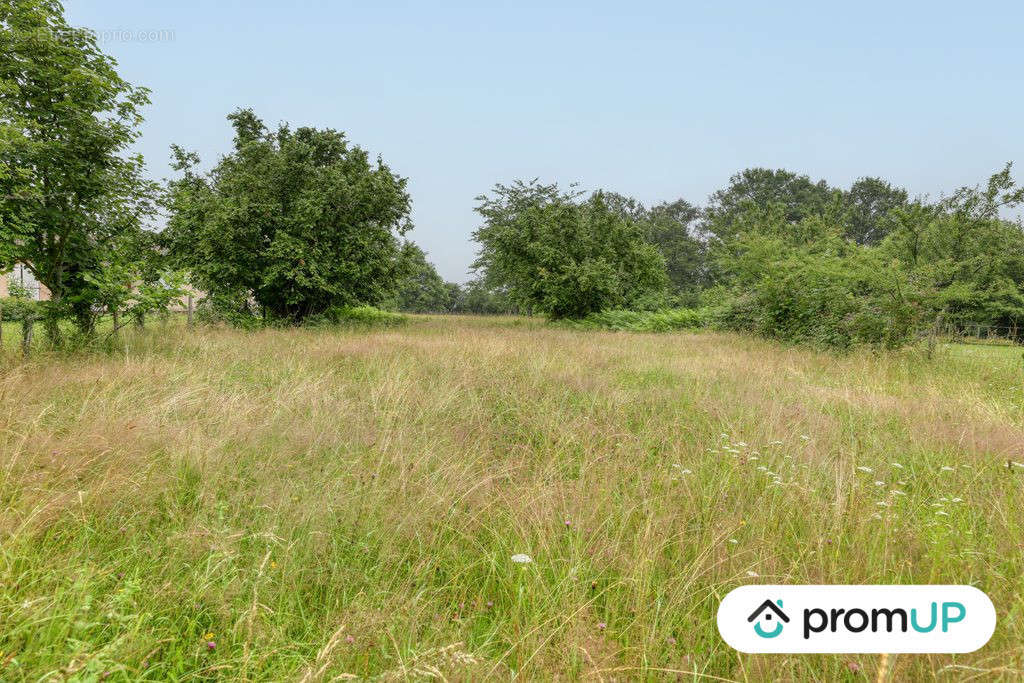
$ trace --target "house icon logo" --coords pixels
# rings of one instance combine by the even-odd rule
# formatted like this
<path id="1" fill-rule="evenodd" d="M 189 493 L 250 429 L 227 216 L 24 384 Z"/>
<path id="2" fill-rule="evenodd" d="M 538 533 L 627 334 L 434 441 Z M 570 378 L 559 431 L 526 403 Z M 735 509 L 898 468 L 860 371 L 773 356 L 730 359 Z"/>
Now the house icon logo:
<path id="1" fill-rule="evenodd" d="M 781 610 L 783 603 L 780 599 L 774 601 L 766 600 L 747 618 L 747 622 L 754 622 L 754 630 L 757 635 L 763 638 L 775 638 L 781 634 L 784 624 L 790 621 L 789 617 Z"/>

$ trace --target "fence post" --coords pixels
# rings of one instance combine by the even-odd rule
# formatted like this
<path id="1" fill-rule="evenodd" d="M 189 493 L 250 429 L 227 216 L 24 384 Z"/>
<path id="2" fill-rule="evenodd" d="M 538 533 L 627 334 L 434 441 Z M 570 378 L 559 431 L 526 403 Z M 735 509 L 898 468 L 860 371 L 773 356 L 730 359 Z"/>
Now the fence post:
<path id="1" fill-rule="evenodd" d="M 30 356 L 34 333 L 35 315 L 28 311 L 22 321 L 22 350 L 23 354 L 26 358 Z"/>

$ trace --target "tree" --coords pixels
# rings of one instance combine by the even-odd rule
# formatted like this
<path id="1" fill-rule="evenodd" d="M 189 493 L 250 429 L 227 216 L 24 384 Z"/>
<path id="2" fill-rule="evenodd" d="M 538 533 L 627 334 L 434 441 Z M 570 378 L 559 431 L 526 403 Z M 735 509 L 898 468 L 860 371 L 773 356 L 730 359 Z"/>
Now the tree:
<path id="1" fill-rule="evenodd" d="M 795 225 L 790 222 L 781 204 L 751 208 L 735 222 L 740 232 L 717 251 L 718 269 L 727 285 L 719 288 L 719 323 L 726 328 L 748 331 L 787 342 L 839 349 L 860 345 L 893 348 L 903 345 L 910 337 L 918 321 L 917 309 L 907 296 L 908 284 L 905 272 L 888 267 L 878 250 L 853 244 L 842 236 L 842 226 L 819 215 L 805 218 Z"/>
<path id="2" fill-rule="evenodd" d="M 908 196 L 906 190 L 892 185 L 888 182 L 876 177 L 862 177 L 857 180 L 843 196 L 843 203 L 845 210 L 846 237 L 862 245 L 871 245 L 880 242 L 887 233 L 887 226 L 891 224 L 886 220 L 889 213 L 897 208 L 906 207 L 908 203 Z"/>
<path id="3" fill-rule="evenodd" d="M 783 169 L 751 168 L 731 176 L 729 186 L 712 194 L 705 215 L 704 230 L 719 240 L 726 240 L 735 234 L 734 223 L 751 206 L 767 207 L 772 204 L 781 204 L 784 219 L 790 223 L 796 223 L 810 216 L 821 214 L 833 199 L 834 192 L 824 180 L 813 183 L 807 175 L 800 175 Z"/>
<path id="4" fill-rule="evenodd" d="M 196 286 L 209 292 L 216 301 L 228 301 L 247 312 L 251 300 L 265 316 L 295 322 L 339 306 L 378 305 L 395 295 L 404 266 L 399 239 L 409 228 L 410 201 L 405 179 L 395 175 L 379 157 L 374 165 L 362 148 L 350 145 L 341 131 L 303 127 L 293 130 L 286 124 L 271 133 L 250 109 L 239 109 L 228 117 L 235 129 L 234 148 L 207 176 L 197 173 L 198 156 L 174 147 L 175 165 L 184 175 L 169 184 L 167 203 L 170 213 L 165 240 L 178 264 L 189 269 Z"/>
<path id="5" fill-rule="evenodd" d="M 896 209 L 890 213 L 890 232 L 880 248 L 913 275 L 921 294 L 921 302 L 931 319 L 937 322 L 945 321 L 961 327 L 982 324 L 1016 327 L 1024 321 L 1024 231 L 1020 224 L 1000 219 L 1000 210 L 1024 205 L 1024 187 L 1018 186 L 1011 176 L 1011 165 L 1007 164 L 1003 170 L 993 175 L 984 187 L 965 187 L 933 206 L 917 202 Z"/>
<path id="6" fill-rule="evenodd" d="M 98 49 L 93 33 L 67 25 L 61 4 L 55 0 L 21 0 L 0 5 L 0 135 L 0 194 L 4 199 L 0 227 L 0 244 L 6 244 L 0 266 L 21 261 L 50 290 L 52 299 L 46 306 L 46 325 L 50 340 L 60 342 L 58 318 L 70 311 L 84 330 L 91 331 L 94 292 L 86 276 L 100 268 L 112 245 L 124 232 L 136 229 L 152 209 L 153 185 L 142 179 L 142 158 L 123 154 L 137 138 L 142 106 L 148 103 L 148 91 L 131 85 L 117 75 L 115 61 Z"/>
<path id="7" fill-rule="evenodd" d="M 506 289 L 513 302 L 529 310 L 535 310 L 554 318 L 578 318 L 603 309 L 647 305 L 663 300 L 667 283 L 664 259 L 655 247 L 647 242 L 640 225 L 608 207 L 601 191 L 582 201 L 578 192 L 562 193 L 555 184 L 543 185 L 534 180 L 528 183 L 517 181 L 509 186 L 496 184 L 490 196 L 479 196 L 476 210 L 485 223 L 472 234 L 481 247 L 473 267 L 482 270 L 487 286 Z"/>
<path id="8" fill-rule="evenodd" d="M 695 305 L 700 291 L 707 283 L 708 274 L 706 244 L 695 236 L 695 226 L 701 215 L 701 210 L 682 199 L 671 202 L 666 202 L 651 208 L 643 225 L 647 239 L 658 248 L 665 259 L 670 290 L 680 303 L 691 306 Z"/>
<path id="9" fill-rule="evenodd" d="M 421 248 L 408 241 L 403 248 L 403 258 L 406 264 L 407 274 L 401 281 L 396 299 L 396 307 L 402 311 L 417 313 L 441 313 L 450 310 L 452 302 L 451 291 L 432 264 L 426 260 L 426 255 Z"/>

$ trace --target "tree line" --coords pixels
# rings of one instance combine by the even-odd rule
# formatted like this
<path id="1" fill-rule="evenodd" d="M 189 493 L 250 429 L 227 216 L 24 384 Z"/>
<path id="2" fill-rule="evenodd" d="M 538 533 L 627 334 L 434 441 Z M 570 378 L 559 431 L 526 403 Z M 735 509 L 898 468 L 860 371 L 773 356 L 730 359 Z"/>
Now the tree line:
<path id="1" fill-rule="evenodd" d="M 166 308 L 189 284 L 204 293 L 203 315 L 240 324 L 290 324 L 339 319 L 347 309 L 364 306 L 420 312 L 544 315 L 552 319 L 582 319 L 604 311 L 698 309 L 711 325 L 839 349 L 861 344 L 896 348 L 928 327 L 986 324 L 1015 330 L 1024 313 L 1024 238 L 1020 224 L 1001 215 L 1024 200 L 1008 166 L 983 183 L 934 200 L 917 197 L 879 177 L 863 177 L 845 189 L 786 169 L 751 168 L 736 174 L 701 207 L 681 198 L 649 207 L 615 191 L 584 192 L 533 179 L 497 185 L 477 199 L 475 279 L 466 284 L 444 282 L 421 248 L 409 240 L 411 200 L 404 179 L 335 129 L 267 125 L 250 109 L 240 108 L 228 116 L 234 132 L 231 150 L 205 172 L 196 153 L 172 146 L 174 179 L 159 184 L 145 178 L 142 157 L 127 153 L 138 136 L 149 91 L 124 81 L 91 32 L 69 26 L 57 0 L 21 0 L 0 5 L 0 165 L 0 272 L 23 263 L 53 295 L 43 306 L 17 308 L 24 319 L 42 318 L 49 342 L 60 346 L 68 320 L 81 338 L 93 337 L 100 316 L 112 316 L 115 328 Z"/>

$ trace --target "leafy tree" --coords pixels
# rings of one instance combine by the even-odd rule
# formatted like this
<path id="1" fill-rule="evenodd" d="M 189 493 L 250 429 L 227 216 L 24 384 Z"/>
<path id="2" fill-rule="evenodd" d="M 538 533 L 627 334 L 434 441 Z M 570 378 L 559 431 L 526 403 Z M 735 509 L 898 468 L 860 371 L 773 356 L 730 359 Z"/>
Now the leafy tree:
<path id="1" fill-rule="evenodd" d="M 782 169 L 750 168 L 731 176 L 728 187 L 714 193 L 705 212 L 704 230 L 717 240 L 725 240 L 737 234 L 735 223 L 751 207 L 766 207 L 779 203 L 786 223 L 796 223 L 810 216 L 822 214 L 834 199 L 834 192 L 824 180 L 814 182 L 806 175 L 801 175 Z"/>
<path id="2" fill-rule="evenodd" d="M 153 185 L 142 179 L 142 158 L 124 156 L 126 148 L 137 139 L 142 107 L 148 103 L 148 90 L 132 86 L 117 75 L 115 60 L 101 52 L 91 31 L 69 27 L 57 0 L 23 0 L 0 3 L 0 180 L 3 208 L 0 212 L 0 266 L 23 262 L 50 291 L 52 299 L 46 306 L 46 327 L 52 342 L 60 342 L 58 317 L 70 311 L 84 330 L 91 331 L 94 290 L 86 276 L 99 270 L 113 244 L 126 232 L 138 229 L 142 219 L 152 212 Z"/>
<path id="3" fill-rule="evenodd" d="M 858 179 L 842 197 L 845 211 L 846 236 L 859 244 L 866 245 L 876 244 L 884 238 L 890 223 L 886 220 L 889 212 L 908 205 L 908 196 L 906 190 L 893 186 L 888 182 L 876 177 L 864 177 Z"/>
<path id="4" fill-rule="evenodd" d="M 518 306 L 512 302 L 507 292 L 500 289 L 493 289 L 488 287 L 479 277 L 462 286 L 452 283 L 447 283 L 452 297 L 452 312 L 462 314 L 493 315 L 506 315 L 522 313 Z"/>
<path id="5" fill-rule="evenodd" d="M 880 248 L 913 275 L 922 296 L 922 304 L 935 322 L 947 322 L 963 327 L 982 323 L 1016 328 L 1024 319 L 1024 232 L 1020 224 L 1000 219 L 1000 211 L 1024 204 L 1024 189 L 1014 182 L 1009 164 L 991 177 L 985 187 L 965 187 L 934 206 L 916 202 L 894 210 L 890 216 L 891 232 Z"/>
<path id="6" fill-rule="evenodd" d="M 701 210 L 681 198 L 673 202 L 666 202 L 651 208 L 643 225 L 647 239 L 658 248 L 665 259 L 670 290 L 679 304 L 687 306 L 696 305 L 699 293 L 707 283 L 708 273 L 706 244 L 695 235 L 696 225 L 701 215 Z"/>
<path id="7" fill-rule="evenodd" d="M 426 255 L 421 248 L 409 241 L 403 248 L 403 257 L 406 263 L 407 273 L 400 284 L 395 304 L 398 310 L 416 313 L 438 313 L 450 310 L 452 302 L 452 291 L 437 272 L 434 266 L 426 260 Z"/>
<path id="8" fill-rule="evenodd" d="M 860 344 L 889 348 L 899 347 L 909 339 L 918 321 L 918 309 L 908 295 L 907 275 L 898 269 L 889 269 L 879 251 L 853 244 L 843 238 L 841 225 L 813 215 L 793 225 L 779 204 L 763 208 L 752 208 L 735 223 L 741 231 L 717 253 L 719 269 L 729 284 L 719 289 L 719 323 L 727 328 L 747 331 L 788 342 L 843 350 Z"/>
<path id="9" fill-rule="evenodd" d="M 577 192 L 564 193 L 555 185 L 517 181 L 509 186 L 495 185 L 492 196 L 481 196 L 476 210 L 485 223 L 472 234 L 481 247 L 474 267 L 483 271 L 487 286 L 506 289 L 513 302 L 529 310 L 535 310 L 554 318 L 578 318 L 603 309 L 644 305 L 663 296 L 667 283 L 664 258 L 645 238 L 641 225 L 611 209 L 600 191 L 584 201 Z"/>
<path id="10" fill-rule="evenodd" d="M 410 201 L 405 180 L 394 174 L 379 157 L 374 165 L 361 147 L 350 145 L 343 133 L 330 129 L 280 127 L 271 133 L 250 109 L 239 109 L 228 117 L 235 129 L 234 148 L 207 176 L 197 173 L 198 156 L 174 147 L 176 168 L 184 175 L 170 183 L 167 204 L 171 214 L 165 238 L 178 264 L 189 269 L 196 286 L 211 293 L 214 301 L 228 301 L 235 307 L 248 311 L 251 300 L 266 316 L 296 322 L 340 306 L 378 305 L 395 295 L 404 267 L 399 239 L 409 228 Z"/>

